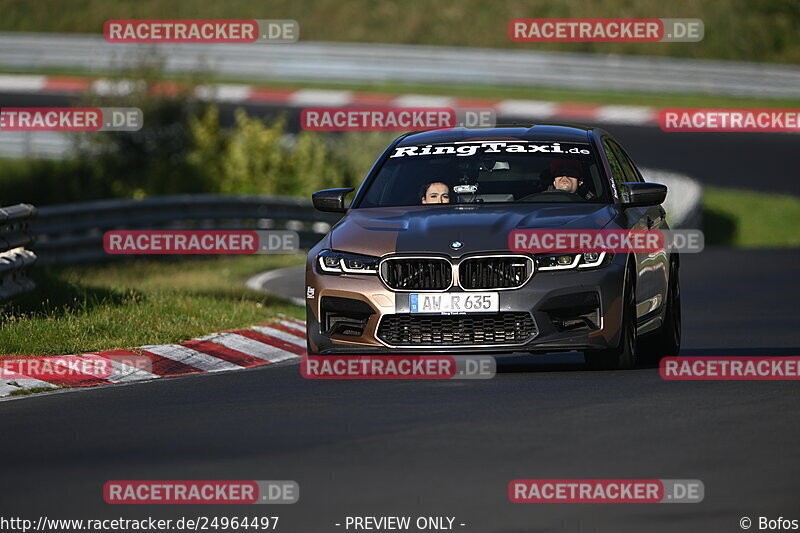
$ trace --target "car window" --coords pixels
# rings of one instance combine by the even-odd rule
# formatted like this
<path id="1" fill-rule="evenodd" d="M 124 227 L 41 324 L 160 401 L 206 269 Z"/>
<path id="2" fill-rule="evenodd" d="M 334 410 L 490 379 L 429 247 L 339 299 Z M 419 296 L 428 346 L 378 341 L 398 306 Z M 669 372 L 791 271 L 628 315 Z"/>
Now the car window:
<path id="1" fill-rule="evenodd" d="M 607 202 L 608 193 L 596 155 L 590 144 L 523 140 L 483 141 L 478 140 L 422 145 L 397 146 L 378 172 L 366 185 L 365 192 L 356 207 L 380 207 L 420 205 L 429 188 L 433 187 L 436 197 L 448 192 L 449 203 L 532 203 Z M 574 177 L 574 184 L 569 183 Z"/>
<path id="2" fill-rule="evenodd" d="M 626 152 L 617 142 L 610 140 L 611 145 L 618 157 L 625 173 L 626 179 L 630 177 L 629 181 L 635 181 L 640 182 L 644 181 L 638 169 Z"/>
<path id="3" fill-rule="evenodd" d="M 618 187 L 620 183 L 627 181 L 625 178 L 625 173 L 616 153 L 611 148 L 609 139 L 605 138 L 602 141 L 604 152 L 608 160 L 614 182 Z"/>
<path id="4" fill-rule="evenodd" d="M 605 139 L 604 142 L 610 151 L 614 154 L 620 169 L 620 178 L 624 181 L 636 181 L 637 175 L 631 164 L 617 143 L 610 139 Z"/>

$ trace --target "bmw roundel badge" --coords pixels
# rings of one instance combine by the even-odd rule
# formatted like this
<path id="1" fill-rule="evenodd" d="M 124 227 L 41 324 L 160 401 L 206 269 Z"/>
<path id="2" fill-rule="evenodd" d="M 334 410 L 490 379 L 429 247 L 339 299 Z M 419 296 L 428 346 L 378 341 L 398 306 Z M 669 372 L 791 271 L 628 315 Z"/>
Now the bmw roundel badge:
<path id="1" fill-rule="evenodd" d="M 450 246 L 454 249 L 460 249 L 463 245 L 463 243 L 459 241 L 453 241 Z"/>

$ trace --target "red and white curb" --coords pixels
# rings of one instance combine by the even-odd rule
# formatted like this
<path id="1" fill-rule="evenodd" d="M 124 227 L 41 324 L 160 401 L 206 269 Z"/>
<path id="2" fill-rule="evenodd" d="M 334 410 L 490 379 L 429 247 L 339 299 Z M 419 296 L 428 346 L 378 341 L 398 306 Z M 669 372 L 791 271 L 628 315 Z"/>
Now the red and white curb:
<path id="1" fill-rule="evenodd" d="M 493 109 L 500 115 L 522 120 L 529 119 L 545 120 L 584 121 L 648 126 L 657 125 L 658 108 L 643 106 L 601 105 L 517 99 L 454 98 L 442 96 L 410 94 L 368 93 L 340 90 L 278 88 L 233 84 L 218 84 L 195 87 L 194 92 L 198 98 L 221 103 L 260 104 L 286 107 L 369 106 L 480 108 Z M 129 80 L 112 80 L 83 77 L 24 75 L 9 74 L 0 76 L 0 92 L 73 95 L 89 92 L 99 95 L 126 95 L 133 90 L 136 82 Z M 154 86 L 154 92 L 161 94 L 175 94 L 179 88 L 179 83 L 165 82 Z"/>
<path id="2" fill-rule="evenodd" d="M 89 387 L 148 380 L 190 374 L 239 370 L 252 367 L 300 359 L 306 352 L 306 322 L 285 317 L 244 329 L 230 330 L 175 344 L 141 346 L 133 350 L 115 350 L 63 356 L 44 356 L 34 358 L 55 365 L 72 365 L 89 360 L 98 360 L 106 369 L 102 377 L 72 370 L 66 379 L 50 378 L 45 380 L 19 374 L 12 377 L 0 378 L 0 398 L 11 396 L 24 390 L 66 387 Z M 146 370 L 125 364 L 133 357 L 150 360 Z M 8 356 L 9 360 L 20 361 L 23 357 Z"/>

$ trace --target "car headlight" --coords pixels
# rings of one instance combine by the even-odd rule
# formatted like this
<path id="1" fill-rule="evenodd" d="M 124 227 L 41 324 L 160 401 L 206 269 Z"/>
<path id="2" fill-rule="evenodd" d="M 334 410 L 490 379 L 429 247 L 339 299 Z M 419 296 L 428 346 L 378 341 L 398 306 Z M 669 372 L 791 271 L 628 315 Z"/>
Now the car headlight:
<path id="1" fill-rule="evenodd" d="M 537 265 L 536 270 L 541 271 L 591 269 L 604 267 L 610 263 L 613 257 L 613 253 L 609 252 L 584 252 L 586 253 L 554 254 L 538 255 L 536 258 Z"/>
<path id="2" fill-rule="evenodd" d="M 340 274 L 344 273 L 357 274 L 376 274 L 379 258 L 375 257 L 357 254 L 347 253 L 330 250 L 322 250 L 317 257 L 317 261 L 321 272 L 329 274 Z"/>

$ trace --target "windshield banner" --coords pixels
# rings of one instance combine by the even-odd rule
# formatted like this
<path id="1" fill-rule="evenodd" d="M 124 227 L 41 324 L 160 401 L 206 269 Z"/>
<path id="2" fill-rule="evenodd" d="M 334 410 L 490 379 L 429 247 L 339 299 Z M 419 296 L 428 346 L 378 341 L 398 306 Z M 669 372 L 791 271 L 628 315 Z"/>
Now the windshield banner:
<path id="1" fill-rule="evenodd" d="M 390 158 L 439 155 L 472 156 L 477 154 L 524 153 L 533 153 L 560 154 L 578 156 L 587 156 L 591 154 L 588 144 L 574 144 L 554 142 L 548 143 L 521 141 L 475 141 L 396 147 Z"/>

